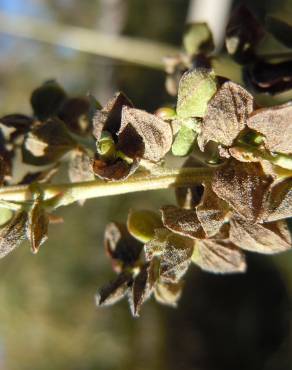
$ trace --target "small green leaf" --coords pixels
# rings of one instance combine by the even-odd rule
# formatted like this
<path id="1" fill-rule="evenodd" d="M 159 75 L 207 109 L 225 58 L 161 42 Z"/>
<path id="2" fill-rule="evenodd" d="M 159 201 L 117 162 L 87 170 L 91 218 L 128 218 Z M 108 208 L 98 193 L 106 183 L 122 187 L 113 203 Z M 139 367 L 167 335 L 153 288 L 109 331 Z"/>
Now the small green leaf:
<path id="1" fill-rule="evenodd" d="M 134 211 L 136 210 L 131 210 L 128 217 L 127 224 L 128 229 L 131 235 L 141 242 L 145 243 L 154 238 L 155 234 L 155 229 L 162 227 L 162 223 L 161 219 L 158 214 L 152 211 L 148 210 L 142 210 Z"/>
<path id="2" fill-rule="evenodd" d="M 207 24 L 205 23 L 194 23 L 188 25 L 185 33 L 183 37 L 183 44 L 186 51 L 188 55 L 194 55 L 203 52 L 211 52 L 214 48 L 214 44 L 212 34 Z"/>
<path id="3" fill-rule="evenodd" d="M 177 113 L 180 118 L 200 117 L 204 116 L 207 109 L 207 105 L 209 101 L 215 93 L 217 89 L 216 77 L 214 71 L 207 69 L 203 68 L 199 68 L 185 73 L 182 77 L 180 81 L 179 86 L 177 108 Z"/>
<path id="4" fill-rule="evenodd" d="M 192 129 L 184 125 L 183 125 L 176 136 L 174 142 L 172 146 L 172 151 L 173 155 L 178 156 L 187 156 L 191 151 L 196 141 L 197 135 L 197 133 Z"/>

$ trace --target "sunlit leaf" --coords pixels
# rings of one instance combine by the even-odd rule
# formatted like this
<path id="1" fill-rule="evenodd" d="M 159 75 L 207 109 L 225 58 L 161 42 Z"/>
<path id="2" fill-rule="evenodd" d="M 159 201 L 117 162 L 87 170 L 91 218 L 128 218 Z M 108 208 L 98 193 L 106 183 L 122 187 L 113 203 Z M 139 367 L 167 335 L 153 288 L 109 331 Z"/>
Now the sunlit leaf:
<path id="1" fill-rule="evenodd" d="M 264 141 L 267 149 L 273 152 L 278 152 L 288 154 L 292 154 L 292 103 L 282 105 L 259 109 L 253 112 L 249 118 L 247 123 L 250 128 L 264 135 Z"/>
<path id="2" fill-rule="evenodd" d="M 172 130 L 170 124 L 154 115 L 141 110 L 127 107 L 124 107 L 122 111 L 122 121 L 119 133 L 119 146 L 124 153 L 132 158 L 133 149 L 131 147 L 136 141 L 139 145 L 139 138 L 142 139 L 143 147 L 143 158 L 155 162 L 160 161 L 171 148 L 172 140 Z M 127 140 L 125 136 L 129 136 L 131 132 L 131 140 Z"/>
<path id="3" fill-rule="evenodd" d="M 228 81 L 223 84 L 209 103 L 207 108 L 206 115 L 204 116 L 200 134 L 198 138 L 198 143 L 202 152 L 206 144 L 211 140 L 227 146 L 231 146 L 234 140 L 245 126 L 249 115 L 253 109 L 253 98 L 242 86 L 230 81 Z"/>
<path id="4" fill-rule="evenodd" d="M 267 254 L 272 254 L 282 252 L 291 248 L 292 244 L 291 236 L 285 221 L 280 221 L 261 224 L 256 223 L 245 220 L 235 215 L 231 220 L 230 236 L 230 240 L 239 247 L 245 250 Z"/>
<path id="5" fill-rule="evenodd" d="M 231 273 L 244 272 L 246 269 L 245 257 L 243 253 L 234 244 L 227 240 L 217 240 L 207 239 L 205 240 L 196 241 L 192 257 L 192 261 L 202 269 L 209 272 L 216 273 Z"/>
<path id="6" fill-rule="evenodd" d="M 216 171 L 212 183 L 213 191 L 222 199 L 226 201 L 232 208 L 245 218 L 251 220 L 256 220 L 259 216 L 263 207 L 263 201 L 265 197 L 273 178 L 265 174 L 260 164 L 258 163 L 245 163 L 233 160 L 230 160 Z"/>
<path id="7" fill-rule="evenodd" d="M 196 212 L 198 219 L 202 226 L 205 232 L 209 237 L 213 236 L 218 233 L 220 229 L 224 223 L 228 213 L 230 209 L 227 203 L 216 195 L 209 184 L 205 184 L 204 192 L 200 204 L 196 208 Z"/>
<path id="8" fill-rule="evenodd" d="M 162 220 L 165 227 L 174 232 L 181 235 L 196 239 L 197 238 L 204 238 L 205 234 L 201 224 L 197 216 L 196 210 L 192 209 L 185 209 L 174 206 L 165 206 L 161 208 L 162 216 Z"/>
<path id="9" fill-rule="evenodd" d="M 217 84 L 215 74 L 212 70 L 202 68 L 198 68 L 185 73 L 184 74 L 180 81 L 179 85 L 177 107 L 177 113 L 180 118 L 200 117 L 204 116 L 207 109 L 207 105 L 209 101 L 215 93 L 217 89 Z"/>

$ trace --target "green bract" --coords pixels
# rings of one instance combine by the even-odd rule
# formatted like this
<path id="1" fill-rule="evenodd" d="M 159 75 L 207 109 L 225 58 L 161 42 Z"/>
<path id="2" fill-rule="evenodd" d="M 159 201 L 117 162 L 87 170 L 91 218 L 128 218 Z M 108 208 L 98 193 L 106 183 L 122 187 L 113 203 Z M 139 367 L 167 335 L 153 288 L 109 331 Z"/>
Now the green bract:
<path id="1" fill-rule="evenodd" d="M 217 85 L 215 73 L 211 70 L 203 68 L 199 68 L 186 72 L 182 77 L 179 84 L 177 107 L 177 114 L 180 118 L 199 117 L 203 117 L 205 114 L 209 100 L 210 100 L 217 90 Z"/>

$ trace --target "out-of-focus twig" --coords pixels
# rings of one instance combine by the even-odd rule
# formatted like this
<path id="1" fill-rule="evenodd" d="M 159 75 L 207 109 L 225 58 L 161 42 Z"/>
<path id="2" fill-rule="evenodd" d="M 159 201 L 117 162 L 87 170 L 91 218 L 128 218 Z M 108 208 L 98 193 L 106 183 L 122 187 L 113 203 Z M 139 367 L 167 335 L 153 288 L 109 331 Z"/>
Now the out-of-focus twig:
<path id="1" fill-rule="evenodd" d="M 163 58 L 164 56 L 176 54 L 180 51 L 173 46 L 147 40 L 117 35 L 108 35 L 102 32 L 97 31 L 74 26 L 62 25 L 55 23 L 36 19 L 32 17 L 13 15 L 0 10 L 0 32 L 14 36 L 21 37 L 73 49 L 81 52 L 85 52 L 143 66 L 158 69 L 164 69 Z"/>

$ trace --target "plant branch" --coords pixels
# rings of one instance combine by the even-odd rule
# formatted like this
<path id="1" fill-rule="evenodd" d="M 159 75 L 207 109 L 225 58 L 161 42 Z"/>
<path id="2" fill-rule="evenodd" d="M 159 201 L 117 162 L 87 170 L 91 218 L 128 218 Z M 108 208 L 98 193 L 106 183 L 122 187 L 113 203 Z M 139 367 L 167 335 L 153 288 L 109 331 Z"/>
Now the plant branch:
<path id="1" fill-rule="evenodd" d="M 74 26 L 69 26 L 37 19 L 33 17 L 14 15 L 0 11 L 0 32 L 14 36 L 21 37 L 73 49 L 81 52 L 85 52 L 126 62 L 157 69 L 164 70 L 163 58 L 168 55 L 175 55 L 180 51 L 176 47 L 162 43 L 123 36 L 110 35 L 97 31 Z"/>
<path id="2" fill-rule="evenodd" d="M 138 173 L 133 175 L 127 180 L 119 182 L 108 182 L 100 180 L 85 182 L 57 184 L 38 184 L 38 191 L 42 191 L 43 200 L 50 202 L 51 201 L 55 208 L 61 206 L 70 204 L 76 201 L 106 196 L 151 190 L 164 189 L 171 187 L 182 187 L 194 185 L 210 179 L 214 170 L 213 168 L 185 168 L 173 170 L 164 169 L 154 175 L 149 175 L 149 173 Z M 11 202 L 28 202 L 32 201 L 34 196 L 33 187 L 28 185 L 22 186 L 9 186 L 0 188 L 0 201 Z"/>

